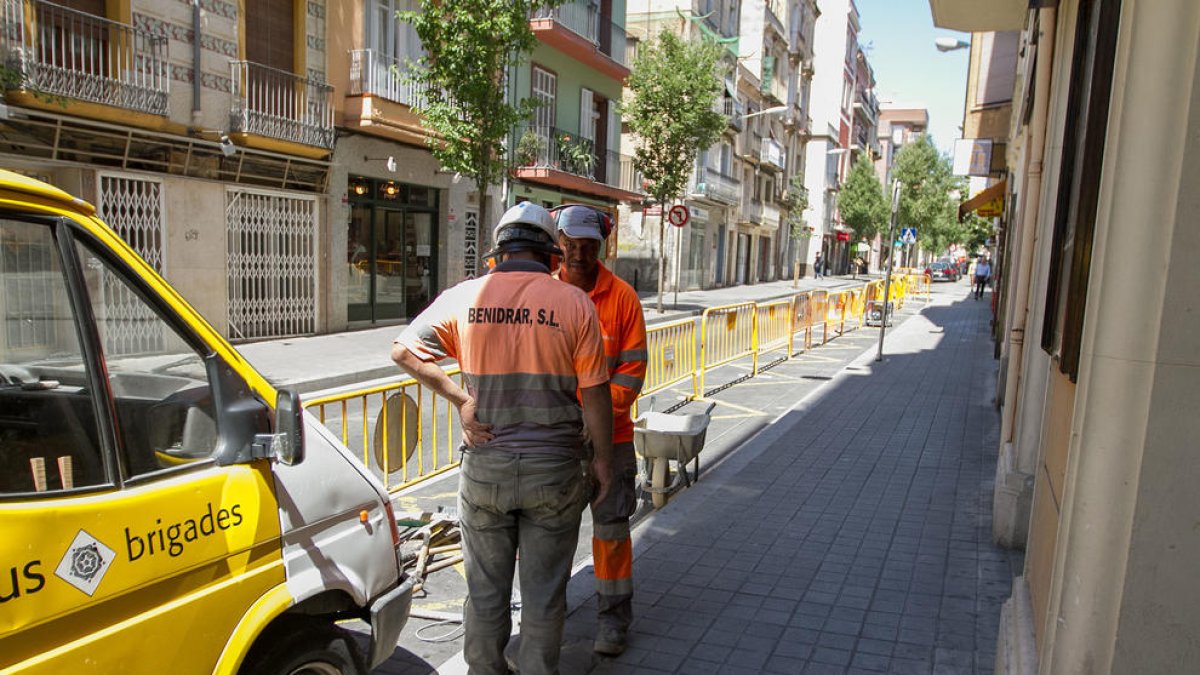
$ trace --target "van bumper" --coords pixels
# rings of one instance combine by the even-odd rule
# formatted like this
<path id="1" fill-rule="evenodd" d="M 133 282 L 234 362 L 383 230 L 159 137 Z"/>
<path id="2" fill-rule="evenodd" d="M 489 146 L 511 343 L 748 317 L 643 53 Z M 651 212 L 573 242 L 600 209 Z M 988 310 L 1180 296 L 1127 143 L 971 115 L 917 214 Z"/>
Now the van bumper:
<path id="1" fill-rule="evenodd" d="M 414 581 L 413 577 L 406 577 L 399 586 L 376 599 L 370 606 L 370 621 L 372 629 L 368 660 L 369 669 L 374 669 L 393 654 L 401 632 L 408 619 L 410 613 Z"/>

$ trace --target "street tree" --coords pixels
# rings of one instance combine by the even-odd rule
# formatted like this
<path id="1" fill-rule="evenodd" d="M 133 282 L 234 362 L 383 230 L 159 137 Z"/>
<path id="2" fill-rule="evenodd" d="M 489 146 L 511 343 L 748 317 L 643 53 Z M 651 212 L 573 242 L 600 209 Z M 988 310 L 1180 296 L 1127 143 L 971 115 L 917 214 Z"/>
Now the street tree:
<path id="1" fill-rule="evenodd" d="M 795 244 L 796 249 L 793 262 L 793 286 L 798 285 L 800 267 L 799 256 L 800 240 L 811 238 L 813 230 L 807 226 L 803 216 L 804 211 L 809 208 L 809 193 L 804 184 L 804 175 L 798 171 L 792 175 L 786 189 L 782 195 L 781 204 L 786 211 L 786 221 L 790 235 Z"/>
<path id="2" fill-rule="evenodd" d="M 916 141 L 901 148 L 896 154 L 892 176 L 903 184 L 898 220 L 901 227 L 917 227 L 921 247 L 936 254 L 946 250 L 950 244 L 961 243 L 967 238 L 966 228 L 957 221 L 958 197 L 966 191 L 963 179 L 953 176 L 950 159 L 938 152 L 928 135 L 921 135 Z"/>
<path id="3" fill-rule="evenodd" d="M 681 197 L 688 184 L 698 152 L 716 143 L 726 123 L 726 118 L 714 110 L 714 104 L 721 90 L 720 47 L 710 42 L 684 39 L 664 30 L 639 49 L 626 84 L 631 93 L 622 107 L 623 119 L 635 136 L 635 166 L 642 175 L 647 193 L 656 200 L 663 210 L 659 225 L 658 311 L 663 312 L 662 298 L 665 270 L 664 221 L 671 202 Z"/>
<path id="4" fill-rule="evenodd" d="M 872 238 L 888 224 L 889 207 L 885 199 L 882 186 L 875 171 L 873 163 L 862 154 L 853 165 L 838 196 L 838 208 L 842 221 L 853 230 L 856 241 L 865 238 Z"/>
<path id="5" fill-rule="evenodd" d="M 514 67 L 524 62 L 537 44 L 529 24 L 533 10 L 560 6 L 566 0 L 420 0 L 419 9 L 397 13 L 400 20 L 411 25 L 427 52 L 415 63 L 409 63 L 406 78 L 422 93 L 414 106 L 433 133 L 426 138 L 431 152 L 445 170 L 474 178 L 481 218 L 487 218 L 487 187 L 498 183 L 506 170 L 505 142 L 514 126 L 531 116 L 535 102 L 527 97 L 510 103 L 506 95 L 507 77 Z"/>

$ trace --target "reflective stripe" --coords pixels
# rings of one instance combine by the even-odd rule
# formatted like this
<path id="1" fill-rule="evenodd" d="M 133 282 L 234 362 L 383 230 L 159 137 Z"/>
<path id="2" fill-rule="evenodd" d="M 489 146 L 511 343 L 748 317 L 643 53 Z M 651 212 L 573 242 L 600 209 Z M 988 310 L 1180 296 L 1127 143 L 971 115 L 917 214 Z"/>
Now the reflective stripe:
<path id="1" fill-rule="evenodd" d="M 633 592 L 633 583 L 631 578 L 611 580 L 596 578 L 596 591 L 599 595 L 610 596 L 630 596 Z"/>
<path id="2" fill-rule="evenodd" d="M 610 372 L 618 366 L 620 362 L 616 356 L 608 356 L 607 359 L 607 365 Z"/>
<path id="3" fill-rule="evenodd" d="M 627 520 L 621 522 L 608 524 L 594 523 L 593 528 L 594 538 L 610 541 L 617 541 L 630 538 L 630 528 Z"/>
<path id="4" fill-rule="evenodd" d="M 480 389 L 495 390 L 505 389 L 512 390 L 535 390 L 540 389 L 573 391 L 577 385 L 577 379 L 571 375 L 542 374 L 534 373 L 507 373 L 505 374 L 466 374 L 471 382 Z"/>
<path id="5" fill-rule="evenodd" d="M 527 373 L 518 373 L 494 375 L 481 375 L 464 373 L 467 389 L 476 400 L 479 420 L 495 425 L 510 425 L 526 422 L 550 426 L 562 423 L 576 423 L 582 420 L 581 408 L 574 396 L 576 381 L 573 376 Z"/>
<path id="6" fill-rule="evenodd" d="M 648 351 L 645 349 L 636 349 L 634 350 L 628 350 L 621 352 L 618 356 L 619 362 L 635 362 L 639 361 L 643 362 L 648 361 Z"/>
<path id="7" fill-rule="evenodd" d="M 638 378 L 622 373 L 616 373 L 611 376 L 611 383 L 625 387 L 635 392 L 640 392 L 644 382 L 644 378 Z"/>
<path id="8" fill-rule="evenodd" d="M 633 577 L 633 543 L 628 537 L 615 541 L 592 537 L 592 567 L 596 574 L 596 578 L 609 580 L 622 579 L 629 579 Z"/>

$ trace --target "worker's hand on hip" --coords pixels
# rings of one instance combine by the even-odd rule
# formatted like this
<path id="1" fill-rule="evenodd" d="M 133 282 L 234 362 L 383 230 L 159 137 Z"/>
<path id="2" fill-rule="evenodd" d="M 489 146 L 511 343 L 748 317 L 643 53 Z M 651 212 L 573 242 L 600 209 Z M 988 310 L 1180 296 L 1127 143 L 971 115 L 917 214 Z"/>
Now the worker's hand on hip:
<path id="1" fill-rule="evenodd" d="M 606 497 L 609 491 L 613 481 L 612 468 L 611 463 L 607 461 L 603 461 L 593 458 L 591 464 L 591 470 L 592 478 L 595 483 L 595 488 L 591 500 L 592 506 L 602 503 Z"/>
<path id="2" fill-rule="evenodd" d="M 492 425 L 480 422 L 476 418 L 476 400 L 469 397 L 459 408 L 459 412 L 465 446 L 473 447 L 489 443 L 494 437 L 490 430 Z"/>

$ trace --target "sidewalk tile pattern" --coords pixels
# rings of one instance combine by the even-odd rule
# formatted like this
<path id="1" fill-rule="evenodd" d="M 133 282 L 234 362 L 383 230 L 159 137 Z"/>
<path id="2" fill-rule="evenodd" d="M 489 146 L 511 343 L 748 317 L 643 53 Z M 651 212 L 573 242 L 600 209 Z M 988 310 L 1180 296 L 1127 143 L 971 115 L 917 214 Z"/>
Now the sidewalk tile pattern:
<path id="1" fill-rule="evenodd" d="M 602 661 L 593 673 L 988 673 L 993 669 L 1000 606 L 1021 563 L 1020 554 L 993 547 L 990 534 L 992 489 L 999 420 L 993 401 L 995 383 L 985 306 L 956 298 L 956 302 L 932 305 L 889 335 L 885 362 L 863 360 L 830 383 L 823 395 L 804 410 L 788 413 L 753 442 L 764 444 L 756 455 L 698 489 L 684 492 L 647 523 L 635 546 L 636 616 L 627 653 Z M 590 638 L 595 612 L 594 599 L 571 613 L 567 639 Z"/>

